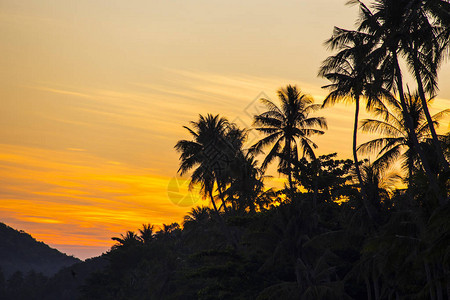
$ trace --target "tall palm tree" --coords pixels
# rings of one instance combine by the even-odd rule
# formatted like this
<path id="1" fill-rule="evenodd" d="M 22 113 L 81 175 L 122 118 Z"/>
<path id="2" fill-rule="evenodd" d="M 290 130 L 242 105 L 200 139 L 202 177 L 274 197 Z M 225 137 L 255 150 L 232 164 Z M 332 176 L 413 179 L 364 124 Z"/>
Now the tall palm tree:
<path id="1" fill-rule="evenodd" d="M 448 163 L 445 159 L 432 120 L 428 107 L 427 97 L 424 92 L 428 92 L 429 97 L 434 96 L 437 89 L 437 72 L 449 46 L 449 25 L 445 23 L 445 19 L 448 22 L 450 14 L 450 3 L 440 0 L 430 0 L 426 1 L 418 0 L 376 0 L 374 6 L 375 11 L 373 17 L 378 19 L 380 27 L 375 27 L 382 38 L 382 42 L 388 42 L 390 47 L 390 51 L 396 51 L 400 54 L 404 55 L 409 68 L 417 83 L 418 93 L 420 97 L 425 116 L 428 122 L 432 139 L 440 162 L 447 172 L 449 169 Z M 371 21 L 372 25 L 376 23 Z"/>
<path id="2" fill-rule="evenodd" d="M 447 23 L 447 28 L 439 23 L 440 18 L 432 16 L 434 10 L 434 6 L 430 7 L 427 3 L 439 2 L 446 3 L 442 1 L 431 0 L 433 1 L 415 1 L 416 7 L 409 8 L 408 12 L 412 15 L 409 19 L 414 22 L 412 27 L 414 29 L 409 36 L 410 38 L 408 42 L 402 50 L 405 54 L 407 58 L 407 62 L 417 83 L 418 95 L 420 96 L 422 108 L 430 130 L 431 138 L 439 161 L 446 172 L 450 171 L 449 164 L 445 157 L 440 145 L 439 139 L 433 124 L 432 118 L 429 111 L 427 97 L 425 93 L 430 97 L 434 96 L 438 88 L 437 85 L 438 70 L 449 45 L 448 33 L 450 27 Z M 449 3 L 447 3 L 447 8 L 441 7 L 441 9 L 446 9 L 450 17 L 450 10 Z"/>
<path id="3" fill-rule="evenodd" d="M 330 92 L 323 102 L 324 107 L 334 104 L 339 101 L 354 102 L 355 106 L 352 147 L 355 169 L 362 193 L 363 200 L 367 213 L 371 216 L 371 210 L 367 201 L 368 194 L 366 193 L 359 167 L 359 162 L 356 149 L 357 145 L 357 136 L 360 102 L 364 97 L 367 101 L 367 108 L 370 109 L 376 105 L 382 105 L 379 99 L 384 96 L 388 98 L 389 94 L 382 88 L 383 78 L 383 73 L 376 69 L 377 63 L 377 56 L 373 53 L 375 42 L 371 35 L 362 32 L 347 30 L 335 27 L 332 37 L 325 43 L 333 50 L 338 50 L 338 53 L 327 58 L 323 63 L 319 72 L 319 75 L 328 79 L 332 83 L 323 87 L 330 90 Z"/>
<path id="4" fill-rule="evenodd" d="M 407 105 L 405 97 L 402 71 L 400 66 L 399 55 L 405 54 L 406 49 L 411 45 L 411 36 L 417 36 L 414 27 L 418 25 L 413 19 L 418 17 L 413 15 L 411 12 L 418 8 L 417 0 L 375 0 L 372 5 L 373 12 L 359 0 L 355 0 L 350 2 L 359 4 L 361 13 L 358 30 L 371 34 L 377 42 L 377 51 L 380 57 L 384 55 L 384 66 L 383 71 L 391 80 L 387 82 L 386 87 L 397 92 L 411 140 L 418 153 L 428 179 L 435 193 L 442 203 L 444 203 L 445 196 L 440 195 L 441 192 L 437 183 L 436 174 L 433 174 L 429 161 L 420 145 L 414 130 L 414 125 L 411 117 L 408 113 Z M 428 73 L 426 78 L 431 79 L 433 71 Z M 431 49 L 427 46 L 427 50 Z"/>
<path id="5" fill-rule="evenodd" d="M 408 171 L 409 186 L 411 186 L 414 171 L 419 167 L 417 163 L 418 156 L 410 137 L 406 123 L 403 117 L 402 110 L 400 102 L 391 102 L 388 106 L 389 110 L 378 108 L 373 110 L 374 114 L 381 119 L 365 119 L 361 121 L 361 128 L 363 132 L 376 133 L 385 135 L 362 144 L 357 149 L 363 153 L 372 153 L 378 150 L 378 156 L 374 164 L 382 168 L 390 165 L 400 158 L 403 160 L 403 168 Z M 414 129 L 420 143 L 424 143 L 431 138 L 430 127 L 426 119 L 424 111 L 422 108 L 420 97 L 416 94 L 408 94 L 404 96 L 406 97 L 409 114 L 413 118 Z M 450 113 L 450 108 L 433 115 L 432 120 L 436 127 L 439 125 L 439 120 Z M 439 139 L 443 139 L 442 135 Z"/>
<path id="6" fill-rule="evenodd" d="M 265 158 L 261 166 L 264 171 L 268 165 L 277 156 L 279 160 L 278 171 L 287 173 L 291 192 L 294 189 L 292 177 L 292 162 L 298 160 L 299 152 L 297 151 L 302 150 L 302 155 L 312 159 L 315 157 L 313 149 L 318 147 L 309 137 L 315 134 L 324 134 L 324 131 L 319 129 L 327 129 L 327 124 L 325 118 L 321 117 L 309 117 L 309 114 L 321 108 L 319 104 L 313 104 L 313 100 L 309 95 L 303 94 L 296 86 L 289 85 L 278 90 L 278 94 L 280 102 L 280 107 L 268 99 L 263 98 L 259 100 L 269 109 L 259 115 L 254 116 L 254 125 L 256 130 L 262 133 L 266 136 L 252 146 L 250 150 L 259 153 L 264 148 L 271 145 L 271 149 Z"/>

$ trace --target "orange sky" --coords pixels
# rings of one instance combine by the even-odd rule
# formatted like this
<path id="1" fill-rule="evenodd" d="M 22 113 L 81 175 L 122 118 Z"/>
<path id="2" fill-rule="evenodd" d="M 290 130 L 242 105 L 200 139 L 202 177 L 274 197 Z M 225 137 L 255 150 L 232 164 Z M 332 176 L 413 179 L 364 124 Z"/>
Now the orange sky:
<path id="1" fill-rule="evenodd" d="M 328 38 L 334 25 L 350 28 L 355 21 L 355 9 L 344 5 L 347 0 L 245 1 L 177 0 L 143 1 L 81 0 L 77 1 L 31 0 L 22 1 L 4 0 L 0 2 L 0 123 L 0 221 L 29 233 L 52 246 L 81 258 L 99 255 L 111 246 L 111 237 L 139 227 L 143 223 L 161 224 L 181 221 L 190 206 L 181 206 L 173 191 L 173 182 L 178 166 L 178 155 L 172 148 L 178 140 L 188 137 L 182 126 L 197 118 L 199 113 L 219 113 L 247 128 L 251 123 L 251 115 L 262 108 L 254 100 L 264 93 L 274 100 L 277 88 L 289 83 L 296 84 L 320 102 L 326 93 L 320 88 L 327 81 L 316 77 L 321 61 L 329 54 L 323 46 L 323 41 Z M 340 157 L 350 157 L 351 126 L 353 114 L 351 107 L 342 105 L 319 112 L 328 118 L 329 132 L 317 139 L 319 155 L 338 151 Z M 450 107 L 450 68 L 448 63 L 441 70 L 439 99 L 435 101 L 434 108 L 440 110 Z M 202 199 L 194 198 L 201 205 Z"/>

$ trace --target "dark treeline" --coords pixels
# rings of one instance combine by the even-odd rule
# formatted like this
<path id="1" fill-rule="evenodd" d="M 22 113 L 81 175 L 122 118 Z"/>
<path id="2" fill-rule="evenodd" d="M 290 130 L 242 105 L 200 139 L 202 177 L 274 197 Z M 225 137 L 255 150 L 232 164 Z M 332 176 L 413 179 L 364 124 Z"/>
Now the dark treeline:
<path id="1" fill-rule="evenodd" d="M 146 225 L 138 233 L 130 232 L 120 238 L 108 254 L 110 266 L 90 279 L 83 289 L 85 298 L 117 299 L 450 299 L 450 236 L 449 173 L 450 135 L 439 135 L 435 129 L 450 110 L 431 115 L 428 106 L 438 90 L 438 68 L 449 54 L 450 6 L 449 1 L 429 0 L 375 0 L 368 4 L 356 0 L 349 3 L 359 7 L 360 14 L 355 29 L 351 30 L 336 27 L 326 44 L 334 54 L 326 59 L 320 68 L 319 75 L 329 80 L 328 95 L 320 106 L 295 86 L 288 85 L 278 91 L 279 102 L 261 99 L 267 110 L 254 118 L 253 128 L 242 129 L 218 115 L 201 116 L 186 127 L 190 138 L 178 142 L 174 148 L 180 153 L 180 175 L 190 175 L 192 185 L 198 185 L 203 197 L 209 199 L 211 207 L 195 207 L 185 218 L 182 228 L 177 224 L 166 225 L 155 233 L 152 226 Z M 352 102 L 355 108 L 352 149 L 353 160 L 338 160 L 335 153 L 316 157 L 314 136 L 326 133 L 327 121 L 320 116 L 320 108 L 341 101 Z M 264 186 L 266 167 L 276 162 L 278 172 L 286 176 L 287 183 L 281 191 Z M 244 148 L 248 130 L 255 130 L 261 134 L 261 139 L 249 148 Z M 378 134 L 375 139 L 361 145 L 357 141 L 358 130 Z M 361 104 L 374 115 L 372 119 L 358 120 Z M 403 75 L 409 71 L 415 90 L 404 82 Z M 365 158 L 367 154 L 377 155 L 373 162 Z"/>
<path id="2" fill-rule="evenodd" d="M 180 154 L 180 174 L 190 173 L 192 184 L 199 184 L 202 195 L 211 201 L 212 207 L 196 207 L 189 212 L 181 226 L 175 222 L 157 231 L 148 223 L 136 232 L 130 231 L 114 239 L 117 243 L 107 254 L 110 265 L 90 278 L 81 291 L 86 299 L 444 299 L 449 296 L 450 205 L 446 199 L 439 199 L 448 189 L 448 179 L 441 180 L 445 171 L 434 154 L 432 143 L 424 128 L 426 122 L 417 96 L 406 95 L 409 110 L 420 128 L 417 135 L 428 156 L 434 174 L 438 179 L 438 191 L 434 191 L 428 180 L 419 157 L 410 143 L 399 106 L 389 103 L 390 110 L 375 112 L 381 118 L 362 121 L 362 130 L 384 132 L 384 136 L 357 147 L 363 152 L 375 149 L 379 151 L 376 162 L 339 160 L 335 153 L 318 157 L 313 153 L 316 146 L 310 138 L 315 134 L 323 134 L 327 120 L 309 115 L 321 107 L 313 104 L 311 98 L 303 94 L 293 85 L 279 91 L 280 105 L 262 98 L 269 110 L 255 117 L 254 129 L 263 133 L 263 138 L 247 150 L 243 148 L 247 132 L 217 115 L 201 116 L 186 128 L 191 138 L 179 141 L 175 147 Z M 264 186 L 265 169 L 274 159 L 278 164 L 278 171 L 288 179 L 284 189 L 276 190 Z M 449 155 L 448 137 L 438 136 L 447 160 Z M 402 161 L 403 172 L 392 172 L 388 167 L 396 160 Z M 266 148 L 261 165 L 254 157 Z M 398 130 L 385 130 L 385 125 Z"/>
<path id="3" fill-rule="evenodd" d="M 335 53 L 323 62 L 318 75 L 330 80 L 328 97 L 320 105 L 294 85 L 288 85 L 278 91 L 279 101 L 260 99 L 268 110 L 255 116 L 253 128 L 240 128 L 219 115 L 202 115 L 186 127 L 188 138 L 177 142 L 175 148 L 180 155 L 179 174 L 191 177 L 191 186 L 198 185 L 202 195 L 212 206 L 192 208 L 181 225 L 174 223 L 157 230 L 149 224 L 114 239 L 116 243 L 105 256 L 109 264 L 90 276 L 80 289 L 82 299 L 437 299 L 450 299 L 450 230 L 449 178 L 450 134 L 440 135 L 435 129 L 450 110 L 431 115 L 428 106 L 438 90 L 438 68 L 449 55 L 450 2 L 441 0 L 374 0 L 368 4 L 355 0 L 349 2 L 358 6 L 360 13 L 355 29 L 349 30 L 336 27 L 326 45 Z M 354 103 L 353 160 L 339 160 L 336 153 L 317 156 L 314 136 L 326 134 L 327 122 L 320 114 L 320 109 L 340 101 Z M 269 188 L 266 170 L 269 165 L 276 165 L 278 173 L 286 177 L 286 185 L 280 189 Z M 249 148 L 244 147 L 249 130 L 259 131 L 261 139 Z M 358 146 L 358 130 L 379 134 L 376 138 Z M 361 104 L 374 115 L 372 119 L 358 120 Z M 406 72 L 414 79 L 411 87 L 404 82 Z M 368 153 L 377 157 L 369 162 Z"/>

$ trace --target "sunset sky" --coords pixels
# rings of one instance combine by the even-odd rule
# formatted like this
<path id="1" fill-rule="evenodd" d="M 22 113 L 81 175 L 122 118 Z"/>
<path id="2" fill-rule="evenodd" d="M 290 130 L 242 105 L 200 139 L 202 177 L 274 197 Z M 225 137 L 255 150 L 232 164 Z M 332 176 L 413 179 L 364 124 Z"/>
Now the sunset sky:
<path id="1" fill-rule="evenodd" d="M 225 1 L 211 0 L 80 0 L 76 1 L 46 0 L 1 0 L 0 5 L 0 191 L 0 221 L 14 228 L 24 230 L 36 238 L 68 254 L 83 258 L 100 255 L 112 245 L 111 237 L 136 229 L 144 223 L 158 224 L 180 222 L 192 203 L 177 198 L 175 177 L 178 167 L 178 155 L 172 148 L 178 140 L 190 137 L 182 126 L 198 118 L 198 114 L 219 113 L 243 127 L 251 126 L 251 116 L 262 109 L 256 100 L 264 95 L 276 101 L 275 90 L 287 84 L 296 84 L 320 103 L 327 93 L 320 88 L 328 82 L 317 77 L 319 65 L 330 53 L 322 44 L 331 34 L 334 25 L 351 29 L 356 19 L 356 7 L 345 6 L 346 0 Z M 316 113 L 327 117 L 329 129 L 325 136 L 313 138 L 319 144 L 318 154 L 338 152 L 340 158 L 350 158 L 353 107 L 340 105 Z M 440 70 L 440 93 L 432 106 L 435 111 L 450 107 L 450 67 L 448 62 Z M 195 205 L 208 203 L 194 197 Z M 251 133 L 249 143 L 258 137 Z M 448 130 L 448 120 L 443 129 Z"/>

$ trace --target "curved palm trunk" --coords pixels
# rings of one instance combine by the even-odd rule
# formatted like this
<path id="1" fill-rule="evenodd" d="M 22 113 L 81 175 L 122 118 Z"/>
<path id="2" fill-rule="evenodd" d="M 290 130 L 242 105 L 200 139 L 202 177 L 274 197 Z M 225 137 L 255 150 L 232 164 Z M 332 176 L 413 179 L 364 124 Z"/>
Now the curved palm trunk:
<path id="1" fill-rule="evenodd" d="M 353 136 L 352 147 L 354 162 L 355 169 L 360 187 L 363 200 L 363 204 L 367 213 L 372 221 L 374 216 L 373 215 L 368 202 L 368 195 L 365 187 L 362 178 L 359 166 L 359 161 L 357 155 L 357 134 L 359 118 L 359 107 L 360 105 L 359 100 L 359 96 L 356 96 L 355 99 L 356 104 L 353 131 Z"/>
<path id="2" fill-rule="evenodd" d="M 445 204 L 446 201 L 445 196 L 441 195 L 439 187 L 436 180 L 436 176 L 432 172 L 430 167 L 429 162 L 422 149 L 418 141 L 417 136 L 414 130 L 414 127 L 412 119 L 408 111 L 404 95 L 403 86 L 402 76 L 400 68 L 396 51 L 391 51 L 393 56 L 394 61 L 394 65 L 396 73 L 396 80 L 403 116 L 406 122 L 407 127 L 409 131 L 409 136 L 422 162 L 423 168 L 432 188 L 437 196 L 441 205 Z"/>
<path id="3" fill-rule="evenodd" d="M 214 211 L 215 211 L 217 216 L 220 218 L 221 218 L 220 214 L 214 200 L 214 198 L 212 194 L 212 191 L 209 191 L 209 195 L 211 199 L 211 201 L 213 205 Z"/>
<path id="4" fill-rule="evenodd" d="M 428 103 L 427 103 L 425 94 L 424 92 L 422 79 L 419 70 L 418 66 L 417 57 L 416 55 L 413 60 L 414 66 L 414 73 L 417 83 L 418 88 L 419 96 L 421 100 L 422 106 L 432 137 L 433 144 L 439 159 L 440 164 L 441 164 L 446 172 L 450 170 L 448 161 L 446 160 L 439 142 L 433 123 L 428 107 Z"/>
<path id="5" fill-rule="evenodd" d="M 218 182 L 217 184 L 218 186 L 219 196 L 221 200 L 226 215 L 229 215 L 229 212 L 224 199 L 222 189 L 220 184 Z"/>

